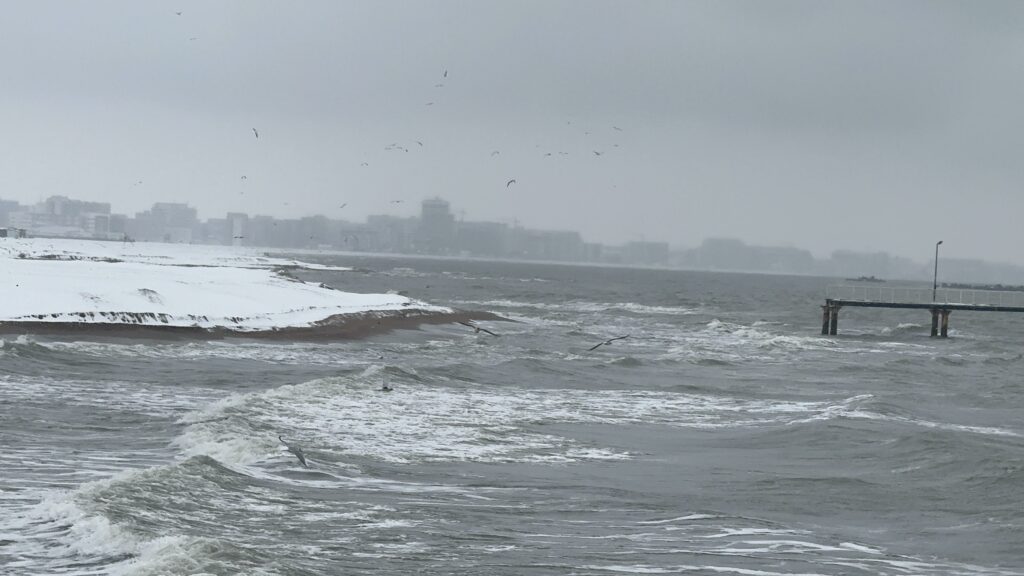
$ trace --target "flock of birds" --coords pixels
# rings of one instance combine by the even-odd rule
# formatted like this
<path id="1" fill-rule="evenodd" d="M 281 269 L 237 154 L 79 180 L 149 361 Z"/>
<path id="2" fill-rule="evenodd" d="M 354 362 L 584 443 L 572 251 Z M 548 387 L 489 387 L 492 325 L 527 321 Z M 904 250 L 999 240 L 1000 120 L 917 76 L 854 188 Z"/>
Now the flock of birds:
<path id="1" fill-rule="evenodd" d="M 399 142 L 393 142 L 383 147 L 387 152 L 398 151 L 408 153 L 413 144 L 421 149 L 426 145 L 420 140 L 412 140 L 409 146 Z M 251 130 L 255 139 L 260 140 L 260 133 L 257 127 L 252 127 Z M 506 181 L 505 187 L 508 188 L 517 182 L 517 178 L 511 178 Z M 591 153 L 596 157 L 602 157 L 606 152 L 595 149 Z M 494 150 L 490 153 L 491 157 L 500 156 L 501 150 Z M 566 151 L 557 151 L 558 155 L 563 157 L 571 155 Z M 442 79 L 448 79 L 448 69 L 443 69 Z M 440 89 L 445 86 L 445 82 L 439 82 L 433 86 Z M 369 167 L 370 163 L 366 161 L 360 161 L 360 167 Z M 545 152 L 542 157 L 552 157 L 555 152 Z M 391 200 L 390 204 L 402 204 L 404 200 Z M 240 176 L 240 181 L 248 181 L 248 176 L 244 174 Z M 622 132 L 622 127 L 612 126 L 613 131 Z M 584 136 L 589 136 L 592 132 L 584 131 Z M 618 148 L 619 144 L 613 142 L 612 147 Z M 426 106 L 432 106 L 434 102 L 426 102 Z M 344 208 L 348 203 L 344 203 L 338 209 Z M 176 15 L 181 16 L 184 12 L 178 11 Z M 244 190 L 240 190 L 239 194 L 244 196 Z M 142 184 L 140 179 L 134 186 Z M 567 121 L 567 125 L 572 125 L 572 121 Z M 282 204 L 288 206 L 287 201 Z M 197 38 L 189 38 L 193 41 Z"/>
<path id="2" fill-rule="evenodd" d="M 279 440 L 285 447 L 288 452 L 292 453 L 305 468 L 309 468 L 309 466 L 304 453 L 300 447 L 294 444 L 290 444 L 280 435 L 278 435 Z M 603 346 L 611 346 L 613 342 L 629 338 L 631 334 L 627 334 L 622 336 L 613 337 L 598 343 L 588 349 L 587 351 L 593 351 Z M 499 334 L 495 333 L 472 322 L 467 322 L 460 321 L 457 323 L 474 329 L 475 334 L 482 332 L 497 338 Z M 387 379 L 386 373 L 383 375 L 380 391 L 386 393 L 394 390 Z M 383 359 L 384 355 L 379 357 Z"/>
<path id="3" fill-rule="evenodd" d="M 404 144 L 400 142 L 394 142 L 383 147 L 388 152 L 398 151 L 408 153 L 413 146 L 421 148 L 425 146 L 422 140 L 411 140 L 411 144 Z M 449 79 L 449 72 L 446 67 L 442 72 L 439 79 L 433 85 L 434 89 L 444 89 Z M 543 151 L 543 157 L 551 157 L 556 154 L 561 157 L 571 156 L 569 151 Z M 594 157 L 602 157 L 607 152 L 599 149 L 590 149 Z M 252 127 L 251 130 L 255 139 L 260 141 L 261 135 L 258 127 Z M 506 181 L 505 189 L 517 183 L 517 178 L 511 178 Z M 183 17 L 185 13 L 183 10 L 177 10 L 173 13 L 178 17 Z M 489 154 L 493 157 L 501 154 L 501 150 L 494 150 Z M 610 127 L 616 132 L 623 132 L 622 128 L 614 125 Z M 245 182 L 249 180 L 248 175 L 240 175 L 240 181 Z M 404 203 L 402 200 L 390 200 L 391 205 Z M 364 160 L 359 164 L 363 167 L 369 167 L 370 163 Z M 434 106 L 435 100 L 426 101 L 425 106 Z M 245 195 L 245 189 L 239 189 L 238 193 L 241 197 Z M 583 136 L 591 136 L 591 131 L 582 131 Z M 138 180 L 132 186 L 138 186 L 142 184 L 142 180 Z M 573 126 L 573 121 L 566 121 L 566 126 Z M 619 143 L 612 143 L 612 147 L 619 148 Z M 190 41 L 198 40 L 198 37 L 189 37 Z M 346 204 L 342 204 L 339 209 L 345 208 Z M 288 202 L 284 202 L 282 206 L 288 206 Z"/>
<path id="4" fill-rule="evenodd" d="M 408 153 L 413 145 L 421 148 L 425 147 L 424 142 L 420 140 L 412 140 L 408 145 L 398 142 L 394 142 L 383 147 L 385 151 L 399 151 Z M 435 90 L 445 88 L 449 80 L 449 70 L 445 67 L 441 73 L 440 78 L 432 85 Z M 543 157 L 551 157 L 556 154 L 561 157 L 570 156 L 570 152 L 562 150 L 543 151 Z M 606 150 L 590 148 L 590 151 L 594 157 L 601 157 L 606 154 Z M 252 127 L 251 130 L 255 139 L 260 141 L 261 135 L 258 127 Z M 439 104 L 444 102 L 435 98 L 425 102 L 425 106 L 433 106 L 436 100 Z M 505 187 L 508 188 L 517 182 L 517 178 L 511 178 L 506 181 Z M 174 10 L 173 13 L 178 17 L 185 17 L 185 10 Z M 616 132 L 623 132 L 623 129 L 612 124 L 611 128 Z M 501 154 L 501 150 L 494 150 L 489 154 L 493 157 Z M 369 162 L 363 160 L 359 166 L 366 167 L 370 166 Z M 249 180 L 248 175 L 241 175 L 240 180 L 244 182 Z M 237 193 L 241 196 L 245 196 L 245 189 L 240 189 Z M 403 200 L 392 200 L 390 204 L 401 204 Z M 591 132 L 587 130 L 582 131 L 583 136 L 590 136 Z M 566 126 L 573 126 L 572 120 L 566 120 Z M 142 184 L 142 180 L 138 180 L 132 186 L 138 186 Z M 610 143 L 612 147 L 619 148 L 619 143 Z M 189 41 L 196 41 L 198 37 L 190 37 Z M 345 208 L 346 204 L 342 204 L 339 209 Z M 284 202 L 283 206 L 288 206 L 288 202 Z"/>

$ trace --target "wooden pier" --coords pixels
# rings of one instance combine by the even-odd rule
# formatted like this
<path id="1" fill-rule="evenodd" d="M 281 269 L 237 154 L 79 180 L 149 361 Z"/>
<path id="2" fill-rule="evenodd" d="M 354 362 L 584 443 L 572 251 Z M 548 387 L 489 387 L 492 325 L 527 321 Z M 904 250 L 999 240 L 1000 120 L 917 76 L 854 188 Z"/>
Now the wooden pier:
<path id="1" fill-rule="evenodd" d="M 844 307 L 888 308 L 928 310 L 931 314 L 931 337 L 948 337 L 949 316 L 952 311 L 1024 312 L 1024 292 L 1008 291 L 953 289 L 944 288 L 936 290 L 921 288 L 899 287 L 853 286 L 829 286 L 826 295 L 826 303 L 822 307 L 822 335 L 836 335 L 838 331 L 839 311 Z"/>

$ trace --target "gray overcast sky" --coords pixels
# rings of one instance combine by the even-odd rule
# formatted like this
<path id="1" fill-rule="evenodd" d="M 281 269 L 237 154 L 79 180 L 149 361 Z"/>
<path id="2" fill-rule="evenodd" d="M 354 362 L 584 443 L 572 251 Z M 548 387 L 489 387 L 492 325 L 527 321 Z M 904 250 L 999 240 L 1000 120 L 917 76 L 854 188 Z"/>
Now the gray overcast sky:
<path id="1" fill-rule="evenodd" d="M 534 227 L 580 230 L 587 240 L 615 243 L 644 238 L 692 247 L 708 236 L 734 236 L 751 243 L 800 246 L 822 256 L 834 249 L 883 250 L 925 261 L 939 238 L 948 257 L 978 257 L 1024 264 L 1024 156 L 1024 2 L 507 1 L 421 2 L 266 1 L 170 2 L 3 2 L 0 40 L 0 197 L 32 203 L 54 194 L 109 201 L 116 212 L 135 213 L 158 201 L 188 201 L 206 218 L 237 210 L 291 218 L 316 213 L 354 220 L 395 209 L 412 216 L 424 197 L 441 195 L 468 219 L 507 221 Z"/>

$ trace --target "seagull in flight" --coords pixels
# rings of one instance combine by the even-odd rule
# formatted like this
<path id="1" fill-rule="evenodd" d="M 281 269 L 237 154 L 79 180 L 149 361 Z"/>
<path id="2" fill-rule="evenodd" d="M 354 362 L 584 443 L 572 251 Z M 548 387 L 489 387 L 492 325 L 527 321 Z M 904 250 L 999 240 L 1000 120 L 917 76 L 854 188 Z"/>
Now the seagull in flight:
<path id="1" fill-rule="evenodd" d="M 603 153 L 595 150 L 593 153 L 596 156 L 601 156 L 602 154 Z"/>
<path id="2" fill-rule="evenodd" d="M 339 209 L 343 209 L 344 208 L 347 206 L 347 203 L 344 203 L 339 206 Z"/>
<path id="3" fill-rule="evenodd" d="M 498 337 L 497 334 L 479 326 L 469 322 L 463 322 L 459 321 L 458 323 L 460 324 L 474 329 L 475 333 L 483 332 L 492 336 Z"/>
<path id="4" fill-rule="evenodd" d="M 506 188 L 507 188 L 511 185 L 516 183 L 518 182 L 514 179 L 509 179 L 506 184 Z"/>
<path id="5" fill-rule="evenodd" d="M 446 68 L 443 73 L 443 77 L 446 78 L 447 78 L 448 74 L 448 72 Z"/>
<path id="6" fill-rule="evenodd" d="M 181 11 L 177 11 L 174 13 L 178 16 L 180 16 L 184 13 Z"/>
<path id="7" fill-rule="evenodd" d="M 624 339 L 629 337 L 631 335 L 627 334 L 627 335 L 611 338 L 605 341 L 599 343 L 588 349 L 588 351 L 592 351 L 604 345 L 611 345 L 615 341 Z"/>
<path id="8" fill-rule="evenodd" d="M 295 455 L 302 465 L 307 468 L 309 467 L 305 458 L 303 452 L 300 447 L 296 446 L 290 445 L 285 441 L 281 435 L 278 435 L 279 440 L 285 445 L 288 451 Z"/>
<path id="9" fill-rule="evenodd" d="M 253 131 L 255 136 L 258 140 L 259 137 L 259 134 L 256 128 L 252 128 L 252 132 Z"/>
<path id="10" fill-rule="evenodd" d="M 241 180 L 247 180 L 247 176 L 246 175 L 242 175 L 241 178 Z"/>

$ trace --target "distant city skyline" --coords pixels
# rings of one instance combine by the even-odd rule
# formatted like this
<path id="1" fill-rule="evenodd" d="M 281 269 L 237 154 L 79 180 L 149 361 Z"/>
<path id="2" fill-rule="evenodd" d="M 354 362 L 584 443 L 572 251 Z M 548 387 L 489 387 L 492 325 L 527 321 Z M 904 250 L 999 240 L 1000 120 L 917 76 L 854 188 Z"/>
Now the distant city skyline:
<path id="1" fill-rule="evenodd" d="M 32 236 L 97 238 L 182 243 L 216 244 L 285 249 L 330 249 L 353 252 L 433 255 L 501 259 L 659 266 L 669 268 L 914 280 L 923 280 L 933 272 L 934 260 L 924 262 L 880 251 L 835 250 L 822 259 L 804 248 L 752 245 L 734 237 L 705 238 L 698 246 L 686 248 L 672 247 L 666 242 L 640 240 L 610 245 L 589 241 L 576 231 L 535 229 L 507 223 L 457 219 L 449 202 L 439 197 L 423 199 L 418 216 L 371 215 L 362 222 L 330 218 L 322 214 L 293 219 L 278 219 L 268 215 L 229 212 L 222 218 L 199 219 L 197 208 L 183 203 L 159 202 L 132 216 L 112 213 L 111 204 L 54 196 L 29 207 L 0 198 L 0 227 L 14 228 L 7 235 L 20 235 L 23 228 Z M 943 282 L 1006 284 L 1024 283 L 1024 267 L 975 259 L 942 258 Z"/>

